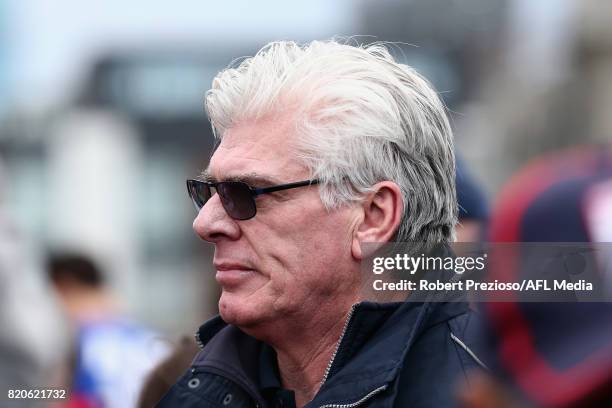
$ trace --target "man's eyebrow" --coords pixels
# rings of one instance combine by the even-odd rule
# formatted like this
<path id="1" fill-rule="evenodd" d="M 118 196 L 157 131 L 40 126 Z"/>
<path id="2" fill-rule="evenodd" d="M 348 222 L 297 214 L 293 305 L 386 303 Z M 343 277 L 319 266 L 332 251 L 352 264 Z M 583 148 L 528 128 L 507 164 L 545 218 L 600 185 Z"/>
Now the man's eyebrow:
<path id="1" fill-rule="evenodd" d="M 210 182 L 227 181 L 231 181 L 242 182 L 246 183 L 253 187 L 270 186 L 279 184 L 283 184 L 280 180 L 272 176 L 263 175 L 253 172 L 254 173 L 229 175 L 218 179 L 212 176 L 208 170 L 204 170 L 201 174 L 200 177 L 202 180 Z"/>

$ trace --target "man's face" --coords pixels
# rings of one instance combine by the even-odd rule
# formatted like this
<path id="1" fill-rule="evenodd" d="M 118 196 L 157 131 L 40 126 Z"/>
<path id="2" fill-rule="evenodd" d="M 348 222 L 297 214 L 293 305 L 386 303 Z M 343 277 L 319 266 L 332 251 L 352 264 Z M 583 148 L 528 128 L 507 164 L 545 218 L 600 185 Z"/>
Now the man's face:
<path id="1" fill-rule="evenodd" d="M 351 244 L 355 227 L 359 219 L 355 206 L 346 206 L 329 212 L 325 210 L 319 196 L 317 186 L 306 186 L 256 197 L 257 213 L 253 219 L 238 221 L 230 218 L 222 207 L 218 195 L 213 196 L 201 210 L 194 222 L 194 229 L 199 236 L 215 245 L 214 265 L 217 271 L 216 278 L 223 289 L 218 308 L 224 320 L 244 328 L 255 328 L 262 323 L 281 322 L 285 319 L 303 319 L 349 299 L 354 294 L 355 280 L 358 275 L 358 264 L 351 254 Z M 212 157 L 208 170 L 209 175 L 217 181 L 240 179 L 255 187 L 282 184 L 312 178 L 307 169 L 296 157 L 294 148 L 295 138 L 292 117 L 288 115 L 234 127 L 226 131 L 220 145 Z"/>

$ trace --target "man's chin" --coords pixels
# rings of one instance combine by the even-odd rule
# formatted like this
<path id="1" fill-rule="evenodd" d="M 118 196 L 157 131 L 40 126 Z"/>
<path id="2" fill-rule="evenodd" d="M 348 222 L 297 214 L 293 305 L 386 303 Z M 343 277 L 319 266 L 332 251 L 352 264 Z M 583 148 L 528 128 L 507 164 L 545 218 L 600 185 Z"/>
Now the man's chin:
<path id="1" fill-rule="evenodd" d="M 262 319 L 261 313 L 258 314 L 257 305 L 250 305 L 230 295 L 223 294 L 219 302 L 219 313 L 222 319 L 227 323 L 243 328 L 253 327 L 261 323 Z"/>

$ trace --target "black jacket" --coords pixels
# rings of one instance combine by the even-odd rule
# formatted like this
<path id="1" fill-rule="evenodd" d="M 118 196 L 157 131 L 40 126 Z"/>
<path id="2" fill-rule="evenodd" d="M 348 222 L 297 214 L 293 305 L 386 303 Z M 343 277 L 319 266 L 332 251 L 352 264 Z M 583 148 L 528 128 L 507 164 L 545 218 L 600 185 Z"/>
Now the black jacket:
<path id="1" fill-rule="evenodd" d="M 465 303 L 398 303 L 380 304 L 365 302 L 354 305 L 338 349 L 330 366 L 324 384 L 308 407 L 454 407 L 456 386 L 465 381 L 466 371 L 481 364 L 473 350 L 471 334 L 475 329 L 475 316 Z M 203 347 L 187 373 L 182 376 L 156 407 L 269 407 L 258 392 L 258 357 L 262 343 L 216 317 L 203 325 L 197 335 Z"/>

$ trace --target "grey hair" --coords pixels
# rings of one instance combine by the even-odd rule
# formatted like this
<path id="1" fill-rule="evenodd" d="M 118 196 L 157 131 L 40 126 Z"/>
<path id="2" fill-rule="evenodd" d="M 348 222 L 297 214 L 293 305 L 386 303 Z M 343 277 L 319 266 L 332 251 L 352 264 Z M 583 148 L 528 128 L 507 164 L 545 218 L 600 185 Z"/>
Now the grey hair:
<path id="1" fill-rule="evenodd" d="M 321 180 L 320 189 L 321 200 L 328 210 L 344 204 L 361 200 L 377 182 L 388 180 L 397 183 L 403 195 L 404 211 L 395 241 L 434 243 L 452 241 L 457 217 L 453 139 L 445 107 L 430 84 L 412 68 L 396 62 L 384 44 L 377 43 L 365 46 L 354 46 L 332 40 L 301 45 L 285 41 L 273 42 L 263 47 L 256 55 L 219 72 L 205 98 L 206 110 L 217 138 L 222 138 L 224 132 L 237 124 L 256 120 L 293 109 L 300 113 L 296 115 L 297 155 L 310 170 L 313 177 Z"/>

